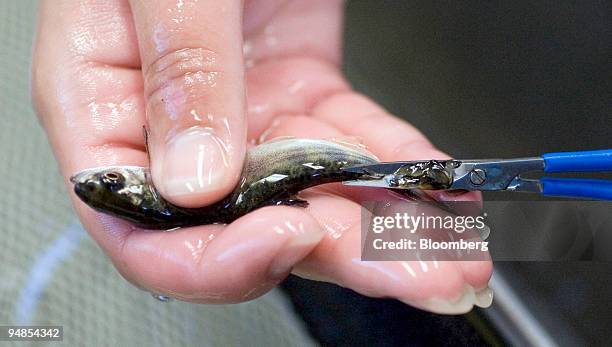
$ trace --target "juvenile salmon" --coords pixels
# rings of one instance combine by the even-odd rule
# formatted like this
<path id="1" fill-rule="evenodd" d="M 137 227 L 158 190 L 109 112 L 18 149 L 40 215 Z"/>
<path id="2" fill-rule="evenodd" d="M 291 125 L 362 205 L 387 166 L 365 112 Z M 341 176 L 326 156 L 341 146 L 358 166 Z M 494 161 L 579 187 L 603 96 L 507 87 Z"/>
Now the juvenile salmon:
<path id="1" fill-rule="evenodd" d="M 140 227 L 148 229 L 166 229 L 216 223 L 228 223 L 260 207 L 271 205 L 288 205 L 307 206 L 307 202 L 296 197 L 298 192 L 307 188 L 322 184 L 360 178 L 358 174 L 342 171 L 346 167 L 378 163 L 377 158 L 368 152 L 332 141 L 311 139 L 298 139 L 292 138 L 269 141 L 247 151 L 246 160 L 239 183 L 231 193 L 216 203 L 200 208 L 183 208 L 166 201 L 153 186 L 147 167 L 123 166 L 86 169 L 74 175 L 71 180 L 74 184 L 74 191 L 81 200 L 94 209 L 129 221 Z"/>

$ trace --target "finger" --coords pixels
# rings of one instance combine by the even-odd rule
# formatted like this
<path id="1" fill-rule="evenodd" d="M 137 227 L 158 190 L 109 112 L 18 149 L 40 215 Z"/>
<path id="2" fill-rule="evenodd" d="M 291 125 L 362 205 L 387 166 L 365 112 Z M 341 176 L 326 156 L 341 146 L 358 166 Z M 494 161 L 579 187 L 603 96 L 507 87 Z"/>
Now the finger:
<path id="1" fill-rule="evenodd" d="M 140 71 L 136 36 L 133 30 L 131 11 L 126 1 L 118 0 L 57 1 L 49 0 L 40 2 L 38 25 L 32 67 L 32 94 L 35 107 L 50 141 L 61 171 L 70 193 L 73 189 L 67 178 L 79 170 L 98 166 L 117 165 L 146 165 L 147 160 L 141 135 L 144 121 L 144 106 L 142 98 L 142 79 Z M 107 254 L 112 254 L 114 249 L 120 246 L 125 238 L 131 231 L 131 227 L 117 223 L 115 219 L 95 212 L 79 200 L 74 194 L 70 194 L 78 215 L 88 231 Z"/>
<path id="2" fill-rule="evenodd" d="M 250 0 L 245 3 L 245 14 L 244 29 L 246 38 L 244 53 L 247 60 L 247 65 L 255 65 L 260 61 L 266 59 L 293 56 L 304 56 L 327 61 L 339 67 L 341 60 L 342 18 L 344 11 L 344 2 L 340 0 L 281 1 L 275 0 Z"/>
<path id="3" fill-rule="evenodd" d="M 335 0 L 322 0 L 283 2 L 280 6 L 276 1 L 257 1 L 246 1 L 244 28 L 245 32 L 244 53 L 247 69 L 249 140 L 257 140 L 259 136 L 271 123 L 277 115 L 300 115 L 309 114 L 311 108 L 319 100 L 337 92 L 350 89 L 340 71 L 341 49 L 343 2 Z"/>
<path id="4" fill-rule="evenodd" d="M 420 308 L 441 313 L 463 313 L 469 311 L 474 304 L 486 306 L 490 304 L 471 295 L 473 291 L 481 292 L 480 296 L 485 295 L 491 273 L 490 262 L 428 261 L 361 261 L 361 206 L 354 202 L 334 195 L 306 192 L 302 195 L 310 202 L 308 210 L 319 222 L 327 234 L 315 249 L 294 269 L 294 273 L 306 278 L 328 281 L 353 289 L 365 295 L 379 297 L 393 297 Z M 463 266 L 468 263 L 469 269 Z"/>
<path id="5" fill-rule="evenodd" d="M 142 106 L 142 79 L 139 71 L 125 68 L 134 64 L 134 56 L 126 53 L 136 41 L 134 36 L 114 57 L 115 45 L 97 45 L 114 37 L 131 37 L 128 24 L 118 29 L 113 26 L 131 16 L 128 7 L 108 2 L 80 2 L 58 8 L 54 2 L 43 2 L 41 6 L 41 16 L 45 19 L 39 28 L 39 32 L 52 33 L 38 42 L 33 86 L 40 117 L 48 132 L 65 177 L 81 169 L 94 166 L 122 164 L 141 165 L 146 164 L 146 155 L 142 150 L 141 126 L 145 120 Z M 129 280 L 140 287 L 151 285 L 153 291 L 167 289 L 197 300 L 243 300 L 257 295 L 282 278 L 294 262 L 308 252 L 308 239 L 298 235 L 300 230 L 314 230 L 316 240 L 317 223 L 312 227 L 312 218 L 305 214 L 298 216 L 292 215 L 293 209 L 277 228 L 271 225 L 274 234 L 265 226 L 266 221 L 280 220 L 254 213 L 255 221 L 242 221 L 244 228 L 228 229 L 226 233 L 212 242 L 207 239 L 217 234 L 222 227 L 211 226 L 181 231 L 171 238 L 154 240 L 156 234 L 146 234 L 127 223 L 107 215 L 96 213 L 73 196 L 77 212 L 86 228 L 110 257 L 119 271 Z M 232 282 L 225 278 L 209 281 L 209 287 L 199 285 L 212 277 L 207 275 L 198 275 L 194 258 L 213 245 L 218 245 L 217 255 L 224 249 L 234 250 L 236 257 L 227 254 L 225 266 L 218 266 L 232 276 Z M 96 46 L 85 52 L 78 53 L 78 59 L 65 53 L 75 53 L 75 47 L 90 42 Z M 121 100 L 133 100 L 133 107 L 120 107 Z M 113 24 L 107 27 L 95 18 L 112 19 Z M 283 216 L 282 211 L 275 210 L 273 217 Z M 110 38 L 103 36 L 111 30 L 116 30 Z M 84 33 L 83 36 L 70 36 L 75 32 Z M 266 256 L 277 261 L 266 263 Z M 100 11 L 90 11 L 95 4 Z M 234 241 L 231 230 L 237 230 Z M 282 253 L 283 247 L 289 249 L 288 253 Z M 243 245 L 236 249 L 229 245 Z M 224 263 L 214 257 L 213 262 Z M 208 259 L 201 264 L 212 263 Z M 185 277 L 176 277 L 177 272 Z M 245 266 L 239 264 L 246 259 Z"/>
<path id="6" fill-rule="evenodd" d="M 450 313 L 460 313 L 468 311 L 475 304 L 486 306 L 487 284 L 492 272 L 492 263 L 485 261 L 443 261 L 360 262 L 361 236 L 361 209 L 359 202 L 368 201 L 398 201 L 398 196 L 387 190 L 373 189 L 350 189 L 336 184 L 313 188 L 301 193 L 302 197 L 309 201 L 308 211 L 315 217 L 328 234 L 308 257 L 295 268 L 295 273 L 307 278 L 332 282 L 351 288 L 366 295 L 382 297 L 394 297 L 414 306 L 435 312 Z M 272 127 L 263 134 L 269 138 L 286 135 L 299 137 L 310 136 L 317 138 L 342 136 L 336 128 L 316 118 L 303 116 L 282 116 L 276 118 Z M 471 296 L 471 290 L 480 291 L 477 295 Z M 335 195 L 339 192 L 348 199 Z"/>
<path id="7" fill-rule="evenodd" d="M 267 207 L 253 212 L 226 226 L 214 225 L 183 229 L 170 233 L 156 233 L 137 231 L 130 234 L 121 247 L 115 248 L 113 256 L 120 271 L 128 278 L 138 285 L 158 293 L 189 301 L 215 303 L 241 302 L 252 299 L 266 292 L 288 275 L 295 264 L 304 258 L 320 241 L 324 234 L 317 221 L 301 209 L 285 207 Z"/>
<path id="8" fill-rule="evenodd" d="M 435 149 L 420 131 L 409 124 L 389 114 L 381 107 L 369 99 L 356 93 L 351 92 L 334 95 L 318 104 L 312 112 L 314 116 L 333 125 L 342 131 L 362 137 L 372 151 L 380 155 L 383 161 L 397 160 L 398 158 L 411 159 L 447 159 L 447 155 Z M 423 154 L 422 150 L 427 150 Z"/>
<path id="9" fill-rule="evenodd" d="M 342 133 L 334 127 L 322 121 L 303 115 L 292 115 L 287 116 L 279 116 L 274 119 L 269 127 L 261 133 L 257 141 L 261 143 L 278 137 L 287 136 L 302 138 L 317 138 L 321 139 L 332 138 L 342 136 Z"/>
<path id="10" fill-rule="evenodd" d="M 32 96 L 37 113 L 47 133 L 65 178 L 81 168 L 116 163 L 122 160 L 124 151 L 130 158 L 146 158 L 137 154 L 143 145 L 142 137 L 133 136 L 140 131 L 144 117 L 141 93 L 142 83 L 139 70 L 134 68 L 139 64 L 138 52 L 134 47 L 136 39 L 132 29 L 130 9 L 126 2 L 117 0 L 109 1 L 41 1 L 39 8 L 39 18 L 32 67 Z"/>
<path id="11" fill-rule="evenodd" d="M 362 139 L 369 149 L 378 156 L 382 161 L 413 160 L 449 159 L 448 154 L 442 152 L 435 148 L 427 138 L 418 130 L 408 123 L 392 115 L 368 98 L 353 92 L 334 95 L 318 104 L 312 111 L 314 117 L 330 123 L 345 133 L 357 136 Z M 441 192 L 427 192 L 435 198 L 448 201 L 481 201 L 481 195 L 477 192 L 463 192 L 459 194 L 455 192 L 439 191 Z"/>
<path id="12" fill-rule="evenodd" d="M 133 12 L 142 63 L 147 117 L 150 133 L 149 145 L 153 180 L 163 196 L 176 204 L 193 207 L 209 204 L 226 195 L 237 183 L 243 162 L 246 145 L 245 95 L 241 30 L 242 2 L 237 0 L 225 1 L 206 0 L 178 2 L 171 0 L 156 1 L 132 0 L 130 4 Z"/>
<path id="13" fill-rule="evenodd" d="M 275 117 L 282 115 L 302 115 L 309 114 L 313 106 L 322 99 L 332 94 L 347 90 L 348 86 L 336 66 L 324 61 L 301 57 L 296 57 L 277 60 L 267 60 L 248 70 L 247 78 L 248 98 L 248 110 L 249 118 L 248 135 L 249 139 L 258 139 L 261 133 L 271 125 Z"/>
<path id="14" fill-rule="evenodd" d="M 428 141 L 426 137 L 415 128 L 407 123 L 389 114 L 379 106 L 367 98 L 355 93 L 344 93 L 335 95 L 320 103 L 313 110 L 314 117 L 328 122 L 344 132 L 355 135 L 363 139 L 368 148 L 385 161 L 402 160 L 437 159 L 448 159 L 448 155 L 439 151 Z M 473 262 L 458 262 L 467 277 L 476 279 L 489 278 L 492 270 L 491 261 L 475 261 Z M 458 195 L 452 192 L 443 191 L 430 193 L 435 199 L 450 201 L 481 201 L 481 194 L 477 192 L 468 192 Z M 459 204 L 460 213 L 474 215 L 480 213 L 480 204 L 471 203 L 466 206 Z"/>

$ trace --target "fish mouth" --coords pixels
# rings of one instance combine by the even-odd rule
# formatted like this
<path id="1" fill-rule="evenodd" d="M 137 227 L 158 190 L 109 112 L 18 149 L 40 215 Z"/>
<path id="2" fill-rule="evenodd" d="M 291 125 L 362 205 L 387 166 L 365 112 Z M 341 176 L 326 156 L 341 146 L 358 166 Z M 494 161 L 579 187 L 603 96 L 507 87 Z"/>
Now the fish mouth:
<path id="1" fill-rule="evenodd" d="M 73 174 L 69 179 L 71 183 L 76 184 L 79 180 L 79 173 L 75 173 L 77 174 Z"/>
<path id="2" fill-rule="evenodd" d="M 84 183 L 77 182 L 79 183 L 75 183 L 74 189 L 74 193 L 85 203 L 89 203 L 90 200 L 88 196 L 84 190 L 83 185 L 84 187 Z"/>
<path id="3" fill-rule="evenodd" d="M 85 174 L 81 171 L 82 172 L 78 172 L 72 175 L 69 179 L 71 183 L 75 184 L 81 181 L 81 180 L 84 175 Z"/>

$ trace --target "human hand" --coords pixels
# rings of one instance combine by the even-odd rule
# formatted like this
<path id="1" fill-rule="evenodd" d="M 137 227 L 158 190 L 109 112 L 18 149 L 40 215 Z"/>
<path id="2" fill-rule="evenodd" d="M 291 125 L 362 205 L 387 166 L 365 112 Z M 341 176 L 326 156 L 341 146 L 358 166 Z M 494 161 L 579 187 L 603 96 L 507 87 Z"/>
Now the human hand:
<path id="1" fill-rule="evenodd" d="M 343 4 L 338 1 L 247 1 L 243 8 L 241 1 L 188 0 L 137 1 L 118 0 L 46 1 L 40 3 L 39 26 L 33 65 L 33 100 L 68 185 L 68 176 L 84 168 L 112 165 L 149 165 L 142 135 L 142 125 L 147 123 L 151 133 L 149 146 L 154 184 L 167 199 L 182 206 L 202 206 L 220 199 L 236 185 L 248 143 L 280 136 L 313 137 L 322 138 L 356 136 L 383 160 L 439 159 L 448 157 L 434 148 L 415 128 L 392 116 L 370 100 L 352 91 L 339 70 Z M 492 270 L 491 262 L 421 262 L 360 262 L 360 200 L 367 198 L 362 191 L 326 187 L 307 191 L 304 195 L 311 205 L 306 209 L 277 206 L 259 209 L 230 224 L 187 228 L 168 233 L 143 231 L 113 217 L 96 213 L 70 194 L 81 221 L 126 279 L 153 292 L 196 302 L 241 302 L 265 293 L 290 273 L 335 283 L 371 296 L 397 298 L 418 307 L 443 312 L 463 312 L 472 305 L 440 309 L 431 305 L 429 298 L 454 301 L 463 294 L 467 285 L 477 289 L 486 287 Z M 452 198 L 441 193 L 440 198 L 474 200 L 480 197 L 473 192 Z M 417 274 L 411 277 L 406 266 Z"/>

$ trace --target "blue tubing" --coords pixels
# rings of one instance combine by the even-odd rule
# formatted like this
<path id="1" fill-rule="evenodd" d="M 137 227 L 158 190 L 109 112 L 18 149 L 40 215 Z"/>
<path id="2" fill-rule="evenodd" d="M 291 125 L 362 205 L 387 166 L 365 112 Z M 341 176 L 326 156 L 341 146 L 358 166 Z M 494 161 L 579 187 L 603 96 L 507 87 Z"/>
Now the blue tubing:
<path id="1" fill-rule="evenodd" d="M 581 198 L 586 198 L 600 200 L 612 200 L 612 180 L 594 179 L 562 178 L 544 177 L 540 180 L 543 190 L 543 195 L 550 196 Z"/>
<path id="2" fill-rule="evenodd" d="M 545 162 L 545 167 L 544 171 L 548 173 L 569 172 L 595 172 L 612 171 L 612 149 L 607 149 L 603 150 L 584 151 L 572 152 L 562 152 L 550 153 L 542 155 Z"/>

